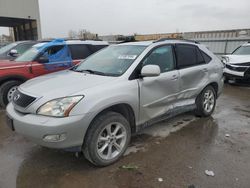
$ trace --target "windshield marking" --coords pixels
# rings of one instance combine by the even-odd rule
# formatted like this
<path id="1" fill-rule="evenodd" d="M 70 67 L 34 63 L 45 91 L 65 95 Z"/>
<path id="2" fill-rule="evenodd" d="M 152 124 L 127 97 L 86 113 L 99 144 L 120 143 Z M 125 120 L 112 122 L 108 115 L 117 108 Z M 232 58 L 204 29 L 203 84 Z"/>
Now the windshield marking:
<path id="1" fill-rule="evenodd" d="M 137 55 L 121 55 L 117 58 L 120 59 L 125 59 L 132 60 L 136 59 Z"/>

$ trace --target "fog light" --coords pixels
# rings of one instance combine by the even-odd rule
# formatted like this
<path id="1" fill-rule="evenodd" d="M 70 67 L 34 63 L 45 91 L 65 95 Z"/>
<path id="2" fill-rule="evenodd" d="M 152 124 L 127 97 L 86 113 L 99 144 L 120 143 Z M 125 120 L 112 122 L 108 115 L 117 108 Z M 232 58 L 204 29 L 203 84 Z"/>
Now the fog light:
<path id="1" fill-rule="evenodd" d="M 49 135 L 45 135 L 43 138 L 44 141 L 47 142 L 58 142 L 62 141 L 66 139 L 66 133 L 62 133 L 62 134 Z"/>

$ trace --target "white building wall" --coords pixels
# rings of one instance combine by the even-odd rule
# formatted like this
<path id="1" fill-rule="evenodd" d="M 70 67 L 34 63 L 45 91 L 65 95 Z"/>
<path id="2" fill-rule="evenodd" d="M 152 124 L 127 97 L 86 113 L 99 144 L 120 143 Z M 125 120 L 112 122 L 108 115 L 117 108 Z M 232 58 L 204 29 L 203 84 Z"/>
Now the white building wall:
<path id="1" fill-rule="evenodd" d="M 37 21 L 37 25 L 38 37 L 40 40 L 42 36 L 41 31 L 40 15 L 39 10 L 39 4 L 38 0 L 0 0 L 0 17 L 8 17 L 17 18 L 34 19 Z"/>

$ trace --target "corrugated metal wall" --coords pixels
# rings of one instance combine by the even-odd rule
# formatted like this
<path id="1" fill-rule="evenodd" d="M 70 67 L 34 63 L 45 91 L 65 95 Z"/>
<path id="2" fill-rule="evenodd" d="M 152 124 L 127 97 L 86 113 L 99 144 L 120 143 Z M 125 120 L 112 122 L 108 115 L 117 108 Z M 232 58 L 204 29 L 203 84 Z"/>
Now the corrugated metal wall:
<path id="1" fill-rule="evenodd" d="M 196 40 L 198 41 L 202 44 L 203 44 L 209 48 L 209 50 L 210 50 L 217 55 L 221 55 L 228 54 L 232 53 L 236 48 L 245 43 L 250 41 L 250 38 L 236 38 L 234 39 L 208 39 Z"/>

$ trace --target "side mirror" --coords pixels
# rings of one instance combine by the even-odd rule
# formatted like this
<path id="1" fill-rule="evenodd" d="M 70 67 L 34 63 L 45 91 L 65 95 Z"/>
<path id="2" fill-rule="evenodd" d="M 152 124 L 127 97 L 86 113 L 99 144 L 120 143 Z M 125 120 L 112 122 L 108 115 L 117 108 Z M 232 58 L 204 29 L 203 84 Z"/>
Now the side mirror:
<path id="1" fill-rule="evenodd" d="M 157 65 L 147 65 L 143 67 L 141 71 L 141 76 L 144 77 L 155 77 L 160 75 L 161 71 L 160 72 L 160 67 Z"/>
<path id="2" fill-rule="evenodd" d="M 37 61 L 40 63 L 45 64 L 43 63 L 48 63 L 49 61 L 49 60 L 45 55 L 44 57 L 43 55 L 39 57 Z"/>
<path id="3" fill-rule="evenodd" d="M 10 49 L 9 55 L 13 57 L 17 57 L 19 55 L 16 49 L 12 49 L 11 51 Z"/>

